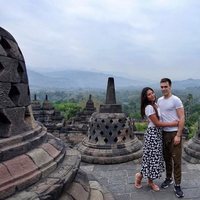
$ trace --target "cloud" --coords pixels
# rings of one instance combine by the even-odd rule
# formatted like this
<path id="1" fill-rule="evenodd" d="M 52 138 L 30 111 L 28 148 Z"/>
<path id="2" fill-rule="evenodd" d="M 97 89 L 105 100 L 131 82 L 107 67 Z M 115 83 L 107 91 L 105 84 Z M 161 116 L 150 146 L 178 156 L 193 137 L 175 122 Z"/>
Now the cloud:
<path id="1" fill-rule="evenodd" d="M 8 0 L 1 3 L 0 12 L 0 22 L 1 26 L 10 32 L 16 39 L 24 55 L 27 65 L 36 70 L 46 69 L 50 70 L 57 69 L 65 69 L 69 68 L 109 72 L 126 76 L 149 77 L 153 79 L 158 79 L 164 73 L 178 78 L 190 76 L 195 78 L 199 77 L 197 72 L 200 62 L 199 58 L 200 42 L 199 36 L 200 30 L 200 16 L 199 12 L 200 2 L 193 0 L 188 1 L 184 0 L 109 0 L 67 0 L 38 0 L 32 1 L 20 0 L 16 1 Z M 182 68 L 181 73 L 177 73 L 179 68 Z M 150 76 L 152 68 L 154 73 Z"/>

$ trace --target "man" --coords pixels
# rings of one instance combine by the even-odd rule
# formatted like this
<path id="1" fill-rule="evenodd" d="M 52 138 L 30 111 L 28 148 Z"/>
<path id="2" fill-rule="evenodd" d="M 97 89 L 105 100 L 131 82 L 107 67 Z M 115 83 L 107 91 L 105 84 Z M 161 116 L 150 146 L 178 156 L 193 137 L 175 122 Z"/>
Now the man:
<path id="1" fill-rule="evenodd" d="M 176 96 L 172 94 L 171 89 L 172 81 L 168 78 L 163 78 L 160 82 L 160 86 L 163 96 L 158 99 L 158 107 L 160 108 L 161 120 L 164 122 L 168 122 L 176 120 L 180 121 L 179 122 L 177 127 L 164 127 L 163 130 L 163 152 L 166 168 L 166 177 L 165 181 L 161 184 L 161 188 L 166 188 L 170 185 L 173 184 L 172 173 L 173 172 L 174 179 L 175 183 L 174 185 L 174 189 L 176 196 L 180 198 L 185 196 L 180 186 L 181 182 L 181 169 L 182 147 L 182 133 L 184 126 L 185 120 L 184 109 L 182 101 Z"/>

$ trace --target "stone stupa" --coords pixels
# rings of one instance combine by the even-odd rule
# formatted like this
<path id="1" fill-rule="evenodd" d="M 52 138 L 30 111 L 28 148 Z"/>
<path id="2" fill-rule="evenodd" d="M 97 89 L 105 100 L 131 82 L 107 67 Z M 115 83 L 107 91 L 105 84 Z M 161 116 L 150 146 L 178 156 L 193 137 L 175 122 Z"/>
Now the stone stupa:
<path id="1" fill-rule="evenodd" d="M 53 105 L 48 99 L 48 95 L 46 93 L 45 98 L 45 99 L 41 104 L 37 99 L 36 93 L 34 96 L 34 100 L 31 102 L 33 113 L 35 120 L 40 122 L 47 128 L 48 132 L 52 133 L 56 132 L 60 132 L 60 131 L 63 126 L 64 122 L 64 118 L 59 111 L 56 110 Z"/>
<path id="2" fill-rule="evenodd" d="M 68 133 L 66 134 L 73 133 L 80 133 L 87 134 L 88 128 L 89 120 L 92 114 L 93 113 L 97 110 L 96 109 L 94 106 L 94 102 L 92 100 L 92 95 L 90 94 L 85 106 L 84 109 L 78 112 L 77 113 L 75 116 L 70 119 L 66 121 L 65 122 L 65 127 L 63 127 L 62 131 Z"/>
<path id="3" fill-rule="evenodd" d="M 24 58 L 13 36 L 4 29 L 0 27 L 0 200 L 57 200 L 62 199 L 89 200 L 96 199 L 90 192 L 99 190 L 93 186 L 92 189 L 86 174 L 80 171 L 79 168 L 81 157 L 80 153 L 76 150 L 68 148 L 61 140 L 48 133 L 46 128 L 40 123 L 34 120 L 30 99 L 30 94 L 28 80 Z M 101 194 L 102 199 L 113 199 L 111 193 L 107 192 Z"/>
<path id="4" fill-rule="evenodd" d="M 110 77 L 108 80 L 106 96 L 106 101 L 104 105 L 100 105 L 99 112 L 94 112 L 90 119 L 89 125 L 88 136 L 79 144 L 78 149 L 81 153 L 82 157 L 82 161 L 91 163 L 108 164 L 125 162 L 138 159 L 142 157 L 142 143 L 134 134 L 133 128 L 129 119 L 122 111 L 122 107 L 120 104 L 116 104 L 115 88 L 114 83 L 114 78 Z"/>
<path id="5" fill-rule="evenodd" d="M 39 100 L 37 100 L 37 96 L 38 95 L 34 94 L 34 98 L 31 103 L 33 115 L 35 120 L 41 122 L 43 118 L 43 115 L 41 115 L 41 111 L 42 107 L 41 109 L 41 104 Z"/>
<path id="6" fill-rule="evenodd" d="M 185 142 L 184 147 L 183 156 L 184 160 L 185 160 L 191 163 L 196 164 L 200 164 L 200 122 L 198 122 L 198 129 L 195 135 L 187 142 Z"/>

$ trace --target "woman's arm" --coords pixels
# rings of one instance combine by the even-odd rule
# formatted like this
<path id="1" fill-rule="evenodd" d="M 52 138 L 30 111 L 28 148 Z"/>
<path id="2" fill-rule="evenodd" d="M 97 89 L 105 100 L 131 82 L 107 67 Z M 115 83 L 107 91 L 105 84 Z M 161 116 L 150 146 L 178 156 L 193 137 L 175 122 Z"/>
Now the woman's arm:
<path id="1" fill-rule="evenodd" d="M 154 126 L 161 127 L 171 127 L 178 126 L 179 121 L 178 123 L 178 121 L 168 122 L 163 122 L 159 121 L 159 120 L 156 115 L 157 114 L 153 114 L 149 116 L 150 120 L 156 125 Z"/>

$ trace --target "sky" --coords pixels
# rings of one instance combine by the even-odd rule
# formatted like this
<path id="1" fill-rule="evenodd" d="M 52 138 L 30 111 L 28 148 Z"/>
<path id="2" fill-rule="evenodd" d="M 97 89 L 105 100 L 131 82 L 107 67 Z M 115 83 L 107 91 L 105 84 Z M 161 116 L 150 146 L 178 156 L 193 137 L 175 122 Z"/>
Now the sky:
<path id="1" fill-rule="evenodd" d="M 199 79 L 200 75 L 200 1 L 196 0 L 0 0 L 0 26 L 10 32 L 16 40 L 24 56 L 27 68 L 38 72 L 48 70 L 47 71 L 72 69 L 108 73 L 113 75 L 136 79 L 159 80 L 164 77 L 168 77 L 175 80 L 181 80 L 190 78 Z"/>

